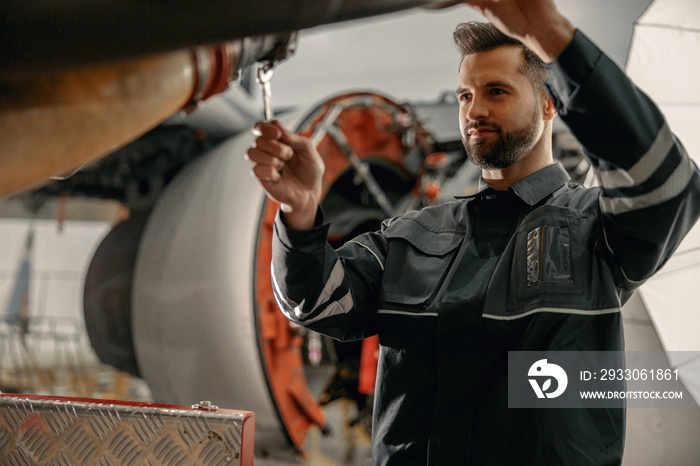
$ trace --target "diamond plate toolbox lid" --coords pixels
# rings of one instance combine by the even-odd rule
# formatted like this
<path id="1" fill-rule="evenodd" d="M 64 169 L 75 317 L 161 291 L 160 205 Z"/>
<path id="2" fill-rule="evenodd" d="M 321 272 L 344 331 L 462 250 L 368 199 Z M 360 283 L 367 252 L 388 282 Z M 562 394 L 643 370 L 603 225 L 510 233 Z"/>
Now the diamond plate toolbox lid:
<path id="1" fill-rule="evenodd" d="M 255 417 L 253 412 L 222 409 L 205 402 L 189 407 L 120 401 L 26 395 L 0 394 L 0 463 L 4 465 L 50 465 L 54 466 L 93 465 L 107 466 L 126 465 L 253 465 Z"/>

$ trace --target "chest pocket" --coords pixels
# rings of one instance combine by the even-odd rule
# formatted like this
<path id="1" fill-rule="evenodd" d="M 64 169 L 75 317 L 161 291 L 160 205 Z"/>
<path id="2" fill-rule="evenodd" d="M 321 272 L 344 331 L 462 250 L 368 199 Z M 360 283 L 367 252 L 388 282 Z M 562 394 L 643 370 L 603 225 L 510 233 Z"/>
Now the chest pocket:
<path id="1" fill-rule="evenodd" d="M 597 272 L 592 269 L 592 256 L 589 243 L 596 219 L 588 213 L 558 206 L 545 205 L 535 209 L 524 218 L 498 264 L 488 286 L 484 308 L 484 316 L 500 319 L 509 319 L 539 308 L 591 308 L 591 296 L 596 296 L 592 289 L 591 276 Z"/>
<path id="2" fill-rule="evenodd" d="M 556 206 L 547 205 L 539 208 L 526 217 L 518 228 L 513 267 L 514 281 L 517 285 L 517 298 L 520 303 L 536 301 L 550 305 L 570 305 L 590 301 L 592 254 L 589 250 L 591 231 L 595 220 L 587 213 Z"/>
<path id="3" fill-rule="evenodd" d="M 379 295 L 381 306 L 397 309 L 410 308 L 424 309 L 428 307 L 445 277 L 456 254 L 457 249 L 464 237 L 466 231 L 457 229 L 443 229 L 439 230 L 429 229 L 414 219 L 402 218 L 389 225 L 384 232 L 388 242 L 388 247 L 382 284 Z"/>

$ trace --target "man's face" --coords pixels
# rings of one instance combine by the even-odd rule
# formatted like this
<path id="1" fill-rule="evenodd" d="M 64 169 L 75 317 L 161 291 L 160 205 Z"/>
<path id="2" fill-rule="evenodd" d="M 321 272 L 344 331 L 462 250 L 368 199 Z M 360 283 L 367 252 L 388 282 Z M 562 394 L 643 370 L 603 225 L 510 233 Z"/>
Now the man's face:
<path id="1" fill-rule="evenodd" d="M 521 49 L 515 46 L 502 46 L 490 51 L 466 56 L 460 66 L 457 94 L 460 106 L 459 116 L 462 139 L 470 161 L 482 169 L 500 169 L 510 166 L 528 153 L 542 137 L 543 131 L 542 109 L 528 77 L 518 69 L 524 62 Z"/>

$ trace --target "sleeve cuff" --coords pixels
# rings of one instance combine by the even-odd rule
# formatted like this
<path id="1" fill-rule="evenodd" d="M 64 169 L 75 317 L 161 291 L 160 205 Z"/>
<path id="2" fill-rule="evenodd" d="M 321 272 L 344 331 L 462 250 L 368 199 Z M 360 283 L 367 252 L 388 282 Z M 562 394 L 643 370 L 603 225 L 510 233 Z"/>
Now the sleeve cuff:
<path id="1" fill-rule="evenodd" d="M 572 40 L 552 64 L 544 64 L 549 74 L 544 86 L 559 112 L 565 114 L 569 104 L 576 94 L 579 88 L 594 71 L 598 62 L 603 55 L 602 51 L 585 35 L 577 29 Z"/>
<path id="2" fill-rule="evenodd" d="M 279 209 L 276 214 L 274 222 L 274 232 L 284 246 L 291 250 L 305 254 L 311 254 L 325 248 L 326 241 L 328 234 L 330 223 L 324 223 L 324 217 L 320 208 L 318 206 L 315 221 L 315 226 L 308 230 L 296 230 L 286 225 Z"/>

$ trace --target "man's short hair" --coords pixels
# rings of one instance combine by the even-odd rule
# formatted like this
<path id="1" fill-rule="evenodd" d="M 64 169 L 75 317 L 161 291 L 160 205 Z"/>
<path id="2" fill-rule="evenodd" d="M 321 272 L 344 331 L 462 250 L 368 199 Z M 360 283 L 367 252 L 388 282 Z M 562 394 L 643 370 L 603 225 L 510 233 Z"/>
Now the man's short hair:
<path id="1" fill-rule="evenodd" d="M 459 24 L 452 35 L 461 55 L 460 64 L 467 55 L 489 51 L 501 46 L 519 46 L 523 53 L 524 63 L 520 70 L 527 76 L 536 92 L 540 92 L 547 75 L 547 71 L 539 57 L 519 41 L 502 33 L 492 23 L 471 21 Z"/>

